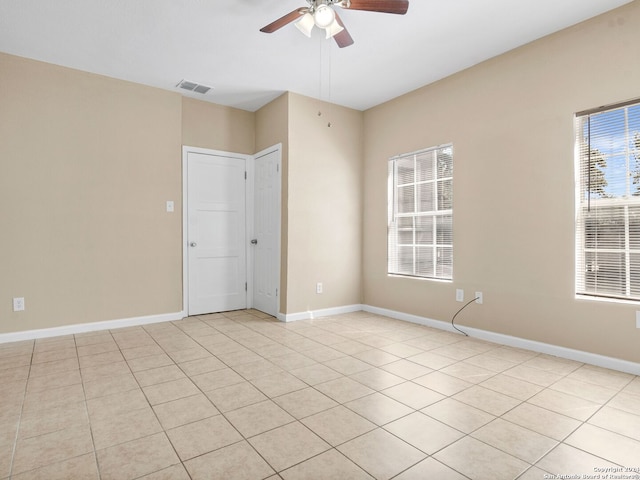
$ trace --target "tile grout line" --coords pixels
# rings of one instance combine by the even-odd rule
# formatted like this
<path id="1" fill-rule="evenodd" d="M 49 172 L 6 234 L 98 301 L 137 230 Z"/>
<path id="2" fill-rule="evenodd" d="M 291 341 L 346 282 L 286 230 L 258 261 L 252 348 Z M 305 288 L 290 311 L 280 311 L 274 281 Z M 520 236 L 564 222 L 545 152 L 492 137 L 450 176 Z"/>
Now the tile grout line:
<path id="1" fill-rule="evenodd" d="M 98 476 L 98 480 L 102 478 L 102 473 L 100 467 L 100 462 L 98 456 L 98 450 L 96 446 L 94 432 L 94 426 L 89 413 L 89 409 L 88 402 L 85 385 L 84 376 L 82 370 L 83 370 L 78 356 L 79 363 L 79 367 L 81 383 L 85 400 L 84 401 L 85 411 L 89 425 L 89 429 L 91 437 L 93 448 L 93 455 Z M 109 329 L 108 331 L 111 339 L 115 342 L 118 347 L 118 352 L 122 354 L 120 349 L 111 331 Z M 74 343 L 76 343 L 76 349 L 78 348 L 76 336 L 74 334 Z"/>
<path id="2" fill-rule="evenodd" d="M 251 447 L 251 449 L 264 460 L 266 464 L 270 466 L 274 472 L 278 473 L 276 469 L 262 456 L 248 440 L 248 438 L 243 435 L 229 419 L 225 416 L 223 412 L 216 408 L 220 414 L 225 420 L 239 435 L 242 439 L 231 444 L 224 446 L 212 451 L 216 451 L 229 446 L 244 442 Z M 189 476 L 191 476 L 186 467 L 185 462 L 211 453 L 212 452 L 206 452 L 186 460 L 181 460 L 180 456 L 175 448 L 175 446 L 169 437 L 166 433 L 166 429 L 162 427 L 164 432 L 172 446 L 178 458 L 181 462 L 185 470 Z M 202 390 L 200 386 L 199 386 L 193 381 L 188 373 L 184 371 L 182 367 L 176 362 L 175 362 L 172 357 L 172 361 L 174 361 L 174 365 L 178 367 L 194 385 L 200 392 L 203 395 L 215 406 L 215 404 L 210 400 L 206 394 L 206 392 Z M 220 361 L 228 368 L 234 369 L 220 359 L 214 354 L 210 352 L 207 348 L 195 339 L 188 333 L 181 330 L 181 331 L 212 355 Z M 216 327 L 210 327 L 216 330 L 227 338 L 234 340 L 224 333 L 214 328 Z M 157 345 L 171 358 L 165 349 L 159 344 Z M 155 415 L 155 411 L 152 405 L 151 407 Z M 200 420 L 195 421 L 189 423 L 195 423 Z M 162 425 L 158 417 L 158 422 Z M 156 341 L 155 337 L 153 341 Z M 260 434 L 265 433 L 264 431 Z M 288 423 L 293 423 L 292 421 Z M 237 374 L 241 376 L 243 375 Z M 250 383 L 249 381 L 244 379 Z"/>
<path id="3" fill-rule="evenodd" d="M 288 469 L 305 462 L 305 461 L 310 460 L 310 459 L 323 454 L 331 450 L 335 450 L 344 456 L 337 448 L 340 445 L 334 446 L 330 444 L 320 437 L 302 422 L 303 419 L 299 419 L 294 417 L 294 420 L 285 424 L 278 426 L 257 434 L 250 437 L 246 437 L 240 432 L 239 431 L 240 434 L 247 443 L 249 443 L 253 449 L 266 462 L 270 465 L 273 470 L 278 474 Z M 279 471 L 264 458 L 255 448 L 251 442 L 249 442 L 249 439 L 277 429 L 282 427 L 286 425 L 290 425 L 294 423 L 298 423 L 311 432 L 315 435 L 322 439 L 330 448 L 311 457 L 301 461 L 293 465 L 291 465 L 284 469 L 280 471 Z M 327 382 L 322 382 L 313 385 L 309 384 L 303 380 L 300 380 L 307 385 L 307 388 L 311 388 L 323 395 L 325 395 L 324 393 L 316 389 L 315 386 Z M 359 413 L 352 410 L 347 406 L 342 403 L 338 402 L 338 406 L 343 406 L 362 418 L 367 419 L 361 415 Z M 364 433 L 359 435 L 355 437 L 344 442 L 342 443 L 347 443 L 347 442 L 364 435 L 370 432 L 366 432 Z M 312 416 L 316 414 L 321 413 L 336 407 L 330 407 L 326 409 L 319 412 L 317 412 L 309 416 Z M 269 400 L 273 401 L 273 398 L 277 398 L 278 397 L 273 397 L 267 396 L 265 392 L 261 392 L 266 395 Z M 243 377 L 246 381 L 252 385 L 254 385 L 253 384 L 250 379 Z M 340 372 L 336 372 L 338 373 L 343 377 L 350 378 L 346 375 L 340 373 Z M 377 424 L 375 429 L 380 429 L 383 427 Z M 358 468 L 362 468 L 350 459 L 347 459 L 351 462 L 358 466 Z M 370 394 L 366 395 L 367 396 L 373 395 L 374 394 L 379 392 L 375 391 Z M 268 359 L 260 355 L 262 359 L 269 361 Z M 324 364 L 320 362 L 316 362 L 316 364 L 319 364 L 324 365 Z M 233 370 L 233 367 L 229 366 L 227 367 Z M 347 357 L 352 357 L 349 355 L 347 355 Z M 286 373 L 290 373 L 289 372 L 285 370 Z M 220 413 L 224 416 L 223 412 Z M 194 340 L 197 342 L 196 338 Z M 412 413 L 414 412 L 407 414 L 408 415 Z M 243 408 L 245 407 L 241 407 L 239 408 Z M 367 471 L 365 470 L 363 469 L 363 471 Z M 242 377 L 242 374 L 238 374 L 241 375 Z M 259 390 L 259 387 L 255 387 L 258 388 Z M 285 394 L 282 395 L 286 395 L 286 392 Z M 228 418 L 227 421 L 229 421 Z M 307 338 L 309 337 L 304 337 Z M 292 392 L 287 392 L 290 393 Z M 226 415 L 225 418 L 226 420 Z M 344 457 L 347 458 L 349 457 Z"/>
<path id="4" fill-rule="evenodd" d="M 13 473 L 14 466 L 18 445 L 19 436 L 22 419 L 24 411 L 24 406 L 27 394 L 29 382 L 31 375 L 31 370 L 33 359 L 35 352 L 35 347 L 36 341 L 32 340 L 31 355 L 29 363 L 29 368 L 27 374 L 27 378 L 25 384 L 20 408 L 20 412 L 18 416 L 11 457 L 9 468 L 9 473 L 8 480 L 12 479 L 14 472 Z"/>
<path id="5" fill-rule="evenodd" d="M 381 367 L 394 363 L 402 361 L 407 361 L 424 367 L 429 368 L 411 360 L 411 356 L 403 357 L 399 357 L 398 359 L 388 363 L 377 366 L 364 361 L 370 366 L 366 370 L 371 370 L 375 369 L 380 370 L 395 376 L 401 379 L 401 382 L 395 385 L 379 389 L 377 387 L 373 388 L 373 392 L 346 402 L 337 402 L 337 405 L 347 409 L 362 418 L 369 421 L 371 421 L 358 412 L 350 408 L 350 407 L 345 404 L 362 398 L 366 398 L 372 396 L 376 393 L 381 393 L 384 397 L 408 407 L 411 411 L 408 413 L 381 425 L 374 422 L 375 427 L 374 429 L 347 440 L 339 445 L 334 446 L 325 441 L 325 443 L 329 445 L 330 448 L 324 451 L 295 464 L 296 465 L 291 465 L 280 471 L 284 471 L 325 453 L 332 450 L 336 450 L 340 454 L 346 458 L 351 462 L 355 464 L 355 462 L 338 450 L 338 447 L 343 444 L 351 441 L 377 429 L 382 430 L 392 435 L 408 445 L 419 450 L 425 454 L 427 458 L 433 458 L 433 455 L 443 450 L 463 438 L 471 438 L 503 453 L 522 460 L 510 453 L 505 451 L 482 440 L 476 438 L 471 435 L 475 432 L 498 419 L 511 423 L 539 435 L 546 436 L 531 429 L 509 421 L 502 417 L 520 406 L 526 404 L 531 405 L 554 414 L 559 415 L 574 420 L 579 420 L 578 425 L 574 428 L 560 440 L 549 437 L 557 443 L 538 458 L 535 462 L 531 464 L 527 461 L 523 461 L 530 465 L 517 476 L 519 477 L 523 475 L 533 467 L 550 452 L 561 445 L 570 446 L 570 445 L 564 442 L 579 429 L 586 425 L 593 425 L 588 423 L 590 419 L 591 419 L 600 412 L 615 398 L 619 395 L 634 382 L 634 380 L 639 377 L 635 376 L 630 377 L 625 384 L 615 389 L 615 394 L 609 397 L 606 401 L 602 402 L 590 400 L 590 402 L 598 405 L 595 411 L 583 420 L 570 417 L 559 412 L 548 408 L 529 403 L 531 399 L 546 391 L 556 392 L 571 397 L 582 398 L 560 389 L 558 390 L 551 387 L 566 379 L 571 377 L 571 375 L 586 365 L 581 363 L 574 369 L 565 373 L 559 373 L 558 371 L 551 369 L 540 368 L 534 365 L 527 365 L 527 367 L 544 372 L 556 373 L 560 377 L 548 385 L 544 386 L 530 382 L 529 381 L 519 377 L 511 377 L 523 382 L 530 383 L 539 387 L 543 387 L 540 391 L 532 395 L 525 399 L 517 398 L 485 386 L 483 384 L 490 379 L 495 378 L 501 375 L 511 376 L 506 373 L 510 370 L 526 364 L 528 362 L 536 358 L 544 358 L 546 357 L 539 353 L 528 359 L 521 360 L 511 367 L 506 370 L 497 372 L 471 363 L 467 364 L 477 368 L 481 368 L 493 374 L 482 381 L 477 383 L 469 382 L 470 384 L 461 390 L 451 394 L 446 394 L 440 399 L 428 405 L 422 409 L 417 409 L 406 404 L 402 401 L 389 396 L 384 391 L 394 386 L 406 384 L 407 383 L 431 390 L 440 395 L 443 395 L 442 393 L 438 391 L 417 383 L 414 380 L 431 374 L 437 372 L 439 372 L 444 375 L 449 375 L 441 370 L 451 366 L 466 363 L 467 360 L 486 354 L 490 355 L 490 353 L 496 349 L 501 347 L 497 344 L 494 349 L 482 352 L 478 352 L 472 356 L 459 359 L 446 357 L 456 361 L 455 362 L 436 370 L 432 369 L 432 372 L 415 378 L 406 378 L 400 375 L 396 375 L 393 373 L 388 371 Z M 432 417 L 421 411 L 431 405 L 434 405 L 448 399 L 456 400 L 468 406 L 484 412 L 485 410 L 474 405 L 454 398 L 457 395 L 476 387 L 480 387 L 489 391 L 495 394 L 502 395 L 516 400 L 520 402 L 499 415 L 495 415 L 490 412 L 486 412 L 495 418 L 494 419 L 474 429 L 468 433 L 462 432 L 464 435 L 460 438 L 434 452 L 431 455 L 421 450 L 410 442 L 409 440 L 405 440 L 389 431 L 384 428 L 385 426 L 415 413 L 421 413 L 451 428 L 455 428 L 443 422 L 434 417 Z M 274 399 L 303 389 L 309 388 L 327 397 L 327 395 L 316 387 L 325 383 L 331 382 L 332 380 L 311 384 L 294 375 L 297 379 L 307 386 L 297 390 L 293 390 L 284 394 L 272 397 L 252 382 L 258 379 L 281 373 L 285 373 L 291 376 L 290 369 L 284 368 L 271 361 L 271 357 L 267 357 L 261 352 L 255 351 L 262 346 L 251 342 L 254 335 L 262 337 L 264 339 L 269 341 L 267 345 L 270 343 L 276 344 L 287 349 L 291 349 L 291 343 L 293 340 L 284 335 L 275 335 L 276 331 L 272 331 L 267 328 L 260 328 L 260 322 L 267 320 L 256 316 L 254 316 L 255 320 L 250 319 L 245 322 L 242 320 L 234 320 L 233 316 L 229 317 L 223 315 L 223 318 L 242 327 L 236 330 L 227 330 L 226 331 L 216 329 L 213 325 L 203 320 L 198 320 L 213 330 L 222 335 L 228 340 L 236 344 L 259 357 L 260 360 L 255 361 L 264 361 L 279 368 L 280 372 L 269 373 L 268 375 L 260 376 L 252 380 L 235 370 L 235 368 L 223 361 L 215 354 L 207 348 L 204 344 L 200 343 L 202 336 L 199 336 L 196 329 L 191 330 L 191 334 L 188 329 L 184 329 L 184 330 L 171 322 L 173 327 L 180 331 L 180 333 L 200 347 L 207 351 L 209 355 L 221 362 L 227 368 L 236 373 L 241 378 L 250 385 L 266 397 L 265 401 L 268 400 L 275 404 L 282 409 L 279 405 L 275 403 Z M 374 350 L 389 353 L 379 347 L 371 346 L 352 338 L 343 336 L 341 333 L 336 331 L 336 326 L 333 331 L 322 327 L 335 325 L 337 326 L 342 323 L 340 319 L 336 319 L 335 321 L 325 324 L 315 321 L 314 324 L 303 328 L 297 328 L 294 330 L 305 330 L 308 328 L 318 328 L 318 329 L 341 338 L 344 342 L 340 341 L 326 344 L 315 340 L 315 337 L 324 336 L 328 333 L 315 333 L 311 331 L 307 332 L 308 336 L 303 335 L 294 331 L 290 331 L 283 327 L 281 333 L 289 332 L 305 339 L 316 343 L 320 345 L 318 348 L 326 348 L 335 350 L 332 345 L 349 342 L 355 342 L 359 343 L 370 348 L 365 351 Z M 11 456 L 11 460 L 9 472 L 9 479 L 11 479 L 14 474 L 13 470 L 18 444 L 18 439 L 23 417 L 28 388 L 31 377 L 33 362 L 37 346 L 35 340 L 31 347 L 31 359 L 29 366 L 27 377 L 22 397 L 22 403 L 20 407 L 20 412 L 17 423 L 16 432 L 13 444 L 13 450 Z M 113 332 L 109 329 L 109 333 L 112 339 L 115 343 L 118 349 L 117 351 L 123 356 L 123 360 L 127 365 L 128 370 L 134 379 L 138 388 L 145 396 L 148 405 L 152 410 L 154 414 L 154 417 L 159 424 L 162 431 L 172 447 L 178 459 L 186 471 L 185 462 L 181 460 L 180 456 L 179 456 L 175 447 L 166 433 L 167 431 L 162 424 L 150 400 L 141 384 L 128 361 L 124 356 L 122 347 L 114 337 Z M 276 469 L 271 466 L 266 460 L 253 446 L 248 440 L 252 438 L 263 434 L 264 433 L 280 428 L 286 425 L 297 423 L 314 434 L 319 437 L 319 435 L 301 421 L 308 417 L 298 418 L 292 416 L 293 420 L 284 424 L 267 430 L 254 435 L 250 437 L 246 437 L 231 423 L 223 412 L 218 410 L 220 415 L 232 426 L 242 439 L 227 446 L 234 445 L 243 441 L 249 444 L 254 452 L 258 454 L 272 469 L 278 473 Z M 90 416 L 89 416 L 87 396 L 82 368 L 80 365 L 78 347 L 76 336 L 74 335 L 74 341 L 76 358 L 78 361 L 78 369 L 79 369 L 84 399 L 84 410 L 88 420 L 89 420 L 89 430 L 91 437 L 96 468 L 98 469 L 98 475 L 101 476 L 100 468 L 98 460 L 93 429 L 93 427 Z M 192 376 L 187 373 L 181 365 L 180 363 L 186 363 L 186 361 L 178 363 L 158 340 L 158 335 L 148 331 L 143 327 L 134 327 L 136 328 L 140 328 L 153 342 L 172 362 L 171 366 L 176 366 L 197 389 L 199 393 L 203 395 L 215 406 L 204 390 L 193 381 Z M 367 385 L 351 377 L 351 375 L 355 375 L 358 371 L 349 375 L 333 369 L 328 365 L 325 364 L 334 360 L 330 360 L 320 361 L 310 358 L 315 362 L 311 365 L 321 365 L 336 372 L 340 376 L 334 380 L 345 379 L 351 379 L 366 387 L 371 388 Z M 429 335 L 425 334 L 426 335 L 418 335 L 410 336 L 404 340 L 396 341 L 391 345 L 398 344 L 403 344 L 408 341 L 421 338 L 428 339 Z M 350 354 L 337 350 L 345 356 L 339 357 L 335 360 L 343 359 L 358 359 L 354 356 L 358 353 L 356 352 Z M 613 388 L 607 387 L 596 382 L 592 383 L 579 378 L 577 381 L 587 384 L 597 385 L 614 390 Z M 571 448 L 575 448 L 588 454 L 596 456 L 603 459 L 605 461 L 609 461 L 587 450 L 580 448 L 571 446 Z M 635 441 L 638 441 L 635 438 L 620 434 L 606 427 L 599 427 Z M 419 463 L 425 460 L 423 459 L 407 467 L 401 472 L 395 474 L 396 476 L 412 468 Z M 362 330 L 362 333 L 368 332 L 368 334 L 375 334 L 384 337 L 380 332 L 376 333 L 372 333 L 372 330 L 377 330 L 372 327 L 367 330 Z M 426 350 L 422 348 L 413 346 L 424 352 L 428 352 L 432 350 L 436 350 L 442 347 L 437 347 Z M 335 407 L 329 407 L 325 409 L 310 415 L 311 416 L 324 412 L 332 408 L 337 408 Z M 246 337 L 239 333 L 235 336 L 233 332 L 240 332 L 246 329 L 247 336 Z M 461 342 L 457 341 L 448 344 L 444 344 L 445 347 L 454 345 Z M 301 351 L 293 349 L 294 353 L 305 356 Z M 141 371 L 152 370 L 155 368 L 162 368 L 162 366 L 158 367 L 153 367 L 141 370 Z M 235 366 L 237 367 L 251 363 L 250 361 L 246 363 L 241 363 Z M 452 378 L 464 381 L 464 379 L 453 375 Z M 211 452 L 206 452 L 193 458 L 208 454 Z M 227 448 L 226 447 L 220 447 L 211 451 L 216 451 L 222 448 Z M 330 398 L 335 402 L 335 398 L 328 396 Z M 149 472 L 144 474 L 147 475 L 155 472 Z M 255 402 L 248 405 L 247 406 L 255 405 Z M 349 317 L 345 317 L 345 320 L 349 320 Z M 445 464 L 444 464 L 449 468 L 454 468 Z M 496 356 L 495 358 L 501 359 L 501 357 Z M 117 445 L 120 445 L 127 442 L 123 442 Z M 363 468 L 356 464 L 360 468 L 365 471 Z M 170 467 L 163 467 L 161 470 Z M 285 412 L 289 413 L 287 410 L 283 409 Z M 390 328 L 384 331 L 392 330 Z M 167 402 L 163 402 L 157 405 L 159 405 Z M 614 409 L 616 407 L 608 407 Z M 365 322 L 358 320 L 358 322 Z M 231 410 L 232 411 L 238 410 L 237 409 Z M 461 339 L 462 342 L 465 339 Z M 137 348 L 136 346 L 131 348 Z M 208 373 L 207 371 L 202 373 Z M 165 383 L 164 381 L 159 383 Z M 243 406 L 238 408 L 244 408 Z M 58 461 L 53 463 L 59 463 Z M 166 381 L 170 382 L 171 380 Z"/>

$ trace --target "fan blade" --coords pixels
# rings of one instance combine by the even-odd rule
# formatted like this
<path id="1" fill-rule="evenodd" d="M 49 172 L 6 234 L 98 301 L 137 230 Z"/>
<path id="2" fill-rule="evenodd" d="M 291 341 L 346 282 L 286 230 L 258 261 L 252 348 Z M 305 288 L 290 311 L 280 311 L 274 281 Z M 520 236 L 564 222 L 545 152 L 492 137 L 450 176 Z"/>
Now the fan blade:
<path id="1" fill-rule="evenodd" d="M 287 14 L 268 25 L 260 29 L 261 32 L 268 33 L 272 33 L 292 22 L 298 19 L 308 11 L 308 8 L 304 7 L 301 7 Z"/>
<path id="2" fill-rule="evenodd" d="M 407 12 L 409 5 L 409 0 L 350 0 L 350 2 L 345 0 L 346 8 L 354 10 L 361 10 L 370 11 L 403 15 Z"/>
<path id="3" fill-rule="evenodd" d="M 336 20 L 343 29 L 342 31 L 341 31 L 333 37 L 340 49 L 352 45 L 354 41 L 343 23 L 337 12 L 335 13 Z"/>

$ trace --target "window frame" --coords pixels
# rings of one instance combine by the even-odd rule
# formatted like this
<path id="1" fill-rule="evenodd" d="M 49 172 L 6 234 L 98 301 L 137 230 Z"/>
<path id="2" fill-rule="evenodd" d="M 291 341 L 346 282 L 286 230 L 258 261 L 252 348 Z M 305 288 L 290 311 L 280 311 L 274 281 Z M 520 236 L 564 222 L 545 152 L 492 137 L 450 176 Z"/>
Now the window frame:
<path id="1" fill-rule="evenodd" d="M 387 234 L 387 275 L 449 282 L 453 281 L 453 199 L 454 155 L 452 142 L 391 157 L 388 162 L 388 211 Z M 413 198 L 413 209 L 409 211 L 399 211 L 399 205 L 407 205 L 406 198 L 404 202 L 399 201 L 400 189 L 412 189 L 408 196 Z M 413 177 L 411 181 L 400 182 L 399 163 L 412 159 L 413 167 L 406 170 Z M 406 255 L 402 251 L 410 253 L 410 272 L 407 266 Z M 428 163 L 431 156 L 429 168 L 420 169 L 418 165 Z M 422 209 L 422 204 L 431 205 L 429 210 Z M 404 220 L 409 220 L 410 225 L 400 225 Z M 449 159 L 441 160 L 440 155 L 448 155 Z M 424 196 L 424 191 L 431 191 L 428 198 Z M 448 175 L 445 168 L 449 168 Z M 426 272 L 426 266 L 430 271 Z"/>
<path id="2" fill-rule="evenodd" d="M 640 147 L 630 147 L 640 130 L 634 131 L 629 122 L 629 108 L 640 108 L 640 98 L 576 113 L 574 119 L 575 141 L 575 290 L 576 298 L 620 302 L 640 302 L 640 248 L 638 244 L 640 209 L 640 191 L 632 193 L 632 177 L 640 174 Z M 591 140 L 591 119 L 603 114 L 613 114 L 623 109 L 624 121 L 623 128 L 612 128 L 606 131 L 607 136 L 621 135 L 624 139 L 624 152 L 604 153 L 595 148 L 597 142 Z M 594 150 L 606 162 L 623 156 L 625 164 L 624 180 L 616 180 L 612 188 L 625 189 L 622 195 L 608 194 L 602 186 L 601 193 L 596 194 L 592 187 L 592 171 L 598 169 L 607 184 L 609 179 L 592 158 Z M 619 271 L 614 273 L 617 262 Z M 616 255 L 621 260 L 613 261 Z M 603 273 L 599 274 L 602 267 Z"/>

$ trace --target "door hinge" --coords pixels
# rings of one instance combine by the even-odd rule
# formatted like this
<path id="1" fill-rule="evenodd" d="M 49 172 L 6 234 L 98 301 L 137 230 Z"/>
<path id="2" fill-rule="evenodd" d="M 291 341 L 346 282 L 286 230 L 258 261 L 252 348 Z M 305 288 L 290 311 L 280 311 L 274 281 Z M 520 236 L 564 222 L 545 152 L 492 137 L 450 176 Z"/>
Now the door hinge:
<path id="1" fill-rule="evenodd" d="M 276 298 L 278 295 L 278 290 L 276 287 L 275 294 Z"/>
<path id="2" fill-rule="evenodd" d="M 245 181 L 247 178 L 247 173 L 245 170 L 244 175 Z"/>
<path id="3" fill-rule="evenodd" d="M 277 167 L 276 169 L 278 173 L 279 171 L 279 164 L 276 164 L 276 168 Z"/>
<path id="4" fill-rule="evenodd" d="M 245 283 L 245 291 L 249 290 L 248 289 L 248 285 L 246 281 Z"/>

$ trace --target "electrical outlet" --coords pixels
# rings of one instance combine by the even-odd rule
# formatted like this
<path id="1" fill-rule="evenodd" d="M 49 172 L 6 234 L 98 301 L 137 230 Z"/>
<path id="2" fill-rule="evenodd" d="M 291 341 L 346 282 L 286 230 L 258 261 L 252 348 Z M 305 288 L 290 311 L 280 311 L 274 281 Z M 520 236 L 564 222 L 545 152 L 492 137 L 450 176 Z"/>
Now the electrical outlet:
<path id="1" fill-rule="evenodd" d="M 481 292 L 475 292 L 475 302 L 478 304 L 483 304 L 483 293 Z"/>
<path id="2" fill-rule="evenodd" d="M 316 285 L 316 293 L 318 294 L 322 294 L 323 292 L 323 284 L 320 282 L 319 281 Z"/>
<path id="3" fill-rule="evenodd" d="M 174 212 L 174 202 L 172 201 L 167 201 L 166 204 L 166 211 L 170 213 L 173 212 Z"/>
<path id="4" fill-rule="evenodd" d="M 15 297 L 17 298 L 13 298 L 13 311 L 15 312 L 20 311 L 24 311 L 25 309 L 25 302 L 24 297 Z"/>
<path id="5" fill-rule="evenodd" d="M 639 328 L 640 330 L 640 311 L 636 311 L 636 328 Z"/>
<path id="6" fill-rule="evenodd" d="M 463 302 L 464 300 L 464 290 L 462 289 L 456 289 L 456 301 L 459 302 Z"/>

